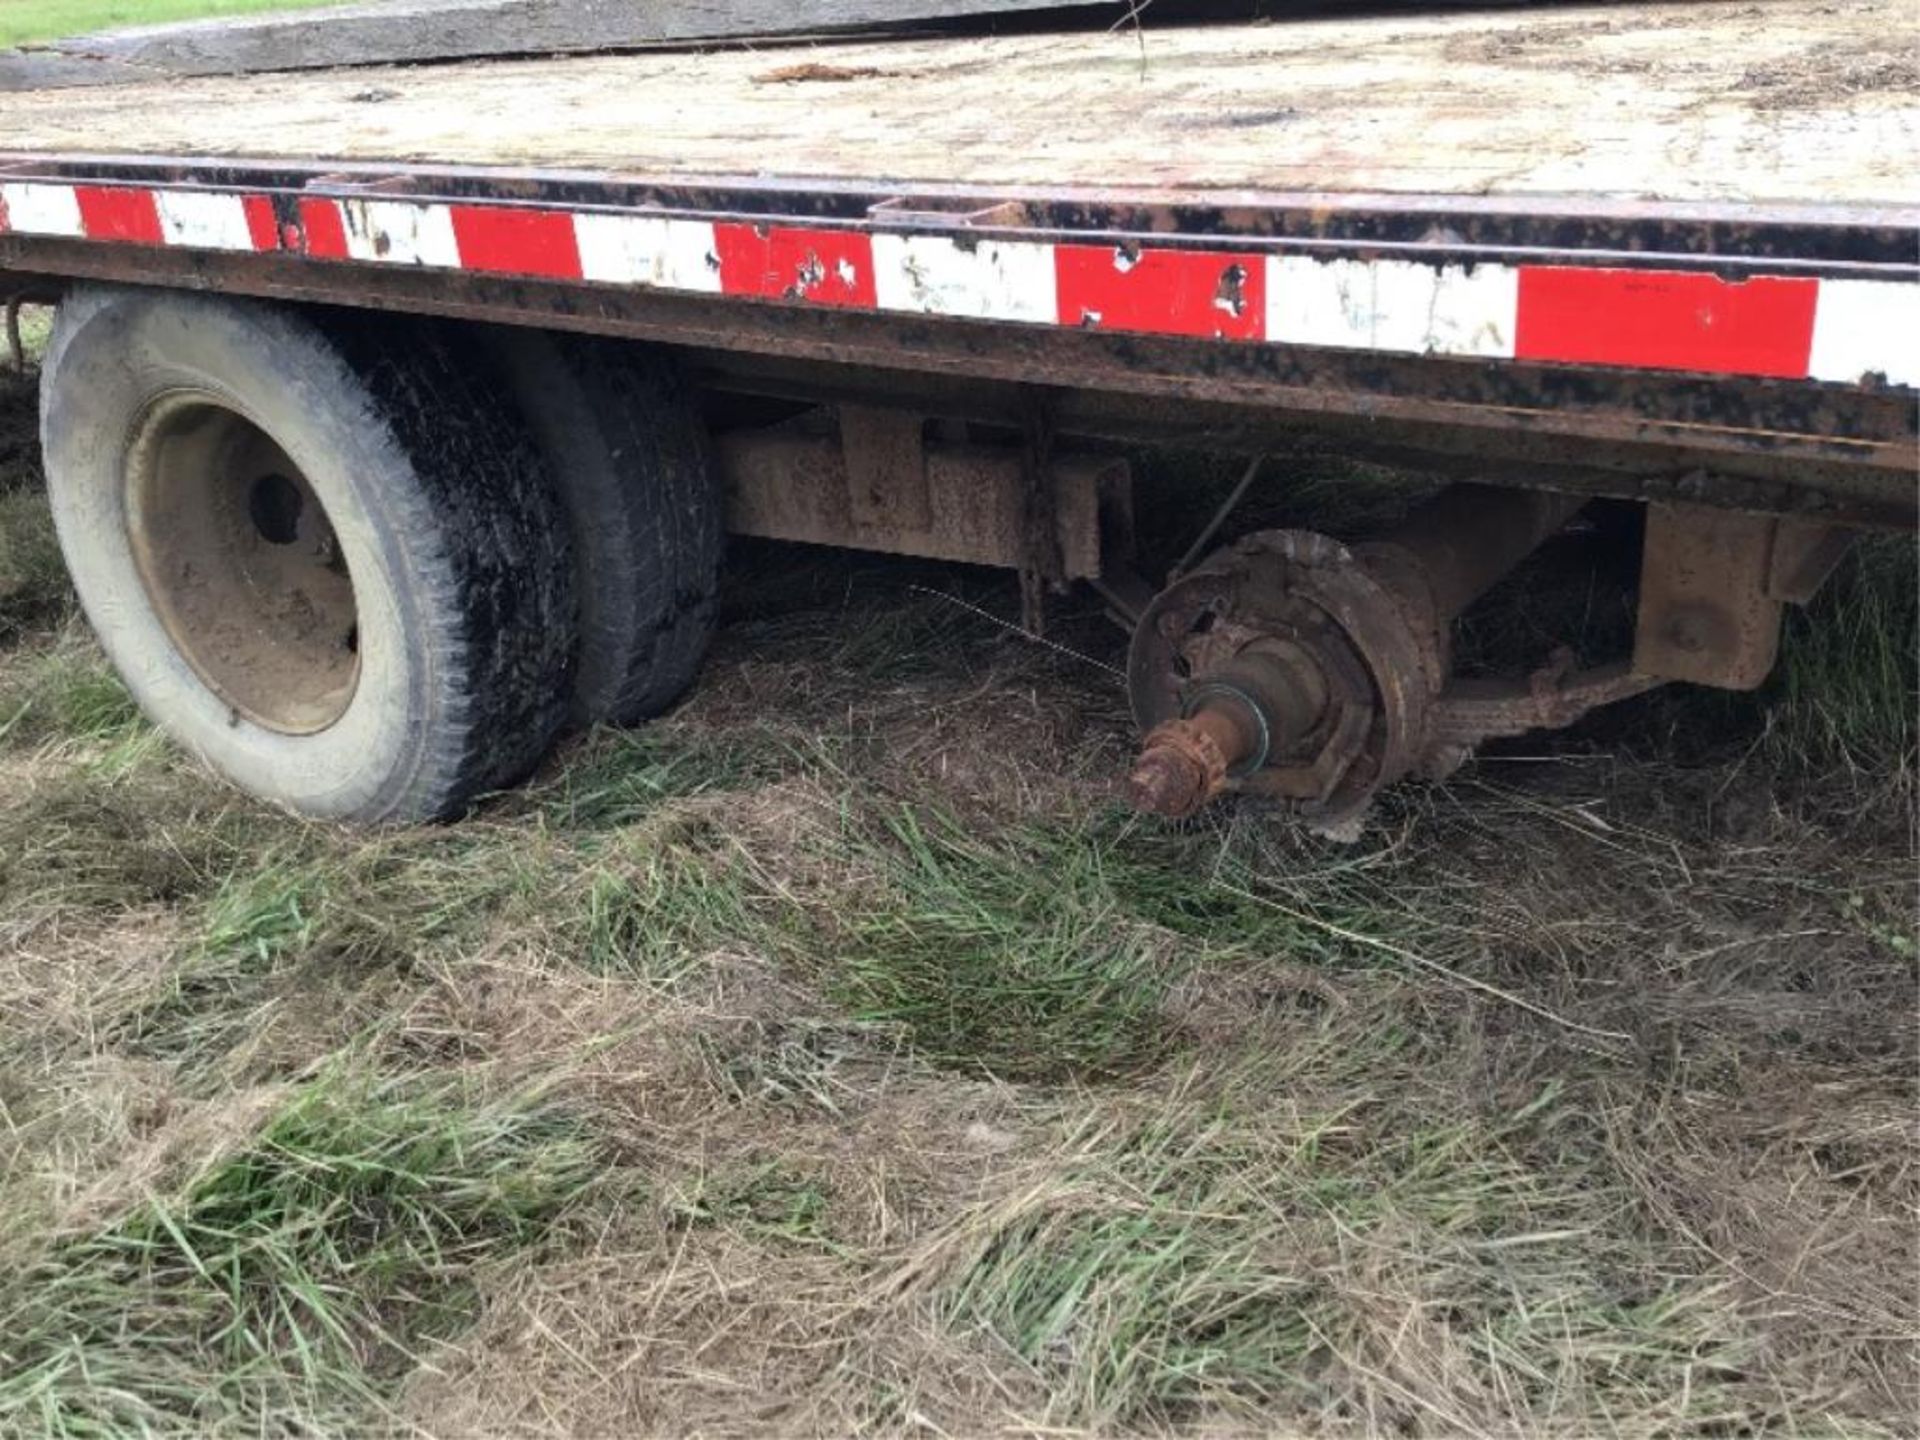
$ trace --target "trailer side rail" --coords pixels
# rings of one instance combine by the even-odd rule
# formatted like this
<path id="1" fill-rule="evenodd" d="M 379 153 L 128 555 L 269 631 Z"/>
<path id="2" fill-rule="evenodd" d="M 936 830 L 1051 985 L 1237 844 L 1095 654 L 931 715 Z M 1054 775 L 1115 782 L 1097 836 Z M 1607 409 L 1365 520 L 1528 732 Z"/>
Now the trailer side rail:
<path id="1" fill-rule="evenodd" d="M 802 311 L 890 325 L 837 331 L 831 359 L 899 364 L 917 348 L 949 352 L 924 368 L 1008 375 L 976 333 L 986 325 L 1062 383 L 1087 384 L 1031 338 L 1039 331 L 1103 338 L 1112 364 L 1136 372 L 1117 388 L 1253 401 L 1272 390 L 1288 408 L 1410 415 L 1581 434 L 1911 472 L 1916 456 L 1913 395 L 1920 384 L 1920 210 L 1524 203 L 1501 199 L 1234 194 L 1204 206 L 1154 193 L 938 190 L 755 181 L 668 182 L 583 172 L 0 155 L 0 268 L 45 275 L 95 275 L 401 307 L 378 277 L 399 274 L 496 287 L 466 306 L 452 288 L 421 308 L 621 330 L 619 298 L 699 303 L 707 312 L 694 343 L 818 357 L 791 317 Z"/>

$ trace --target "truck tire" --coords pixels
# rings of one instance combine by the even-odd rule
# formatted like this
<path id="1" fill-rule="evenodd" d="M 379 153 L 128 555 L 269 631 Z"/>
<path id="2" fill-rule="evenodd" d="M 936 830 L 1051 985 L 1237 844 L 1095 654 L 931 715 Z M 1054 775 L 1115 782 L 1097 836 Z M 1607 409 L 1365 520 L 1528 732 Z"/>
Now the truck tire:
<path id="1" fill-rule="evenodd" d="M 307 816 L 367 822 L 443 819 L 537 764 L 561 722 L 572 680 L 573 570 L 561 511 L 537 449 L 505 400 L 460 364 L 439 330 L 412 321 L 281 308 L 245 300 L 118 287 L 82 287 L 60 307 L 42 375 L 42 436 L 55 526 L 84 609 L 100 641 L 144 711 L 177 741 L 245 790 Z"/>
<path id="2" fill-rule="evenodd" d="M 702 422 L 670 359 L 636 344 L 490 327 L 485 338 L 545 455 L 567 513 L 575 557 L 581 632 L 570 720 L 580 728 L 602 722 L 629 726 L 657 714 L 678 698 L 695 677 L 714 628 L 724 533 L 723 501 Z"/>

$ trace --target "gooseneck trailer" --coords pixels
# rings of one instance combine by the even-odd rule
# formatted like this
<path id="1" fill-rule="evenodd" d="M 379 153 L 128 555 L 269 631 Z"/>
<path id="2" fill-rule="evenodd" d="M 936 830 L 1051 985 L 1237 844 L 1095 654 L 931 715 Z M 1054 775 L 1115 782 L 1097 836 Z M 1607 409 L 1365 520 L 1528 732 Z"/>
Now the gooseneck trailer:
<path id="1" fill-rule="evenodd" d="M 644 53 L 205 78 L 0 93 L 0 299 L 60 305 L 42 379 L 43 436 L 54 516 L 87 616 L 138 699 L 163 727 L 238 784 L 309 814 L 365 820 L 441 817 L 532 767 L 566 723 L 644 720 L 691 683 L 711 622 L 724 531 L 969 561 L 1018 571 L 1032 624 L 1052 586 L 1091 583 L 1132 631 L 1127 688 L 1145 739 L 1131 789 L 1143 809 L 1183 816 L 1225 789 L 1275 796 L 1321 827 L 1348 825 L 1382 784 L 1455 764 L 1483 737 L 1552 725 L 1667 680 L 1750 689 L 1771 669 L 1783 605 L 1806 600 L 1861 529 L 1914 527 L 1920 352 L 1920 117 L 1905 0 L 1766 1 L 1350 16 L 1280 24 L 895 39 L 792 49 Z M 1160 576 L 1137 573 L 1123 440 L 1257 453 L 1300 434 L 1459 477 L 1387 535 L 1257 531 Z M 1596 495 L 1642 502 L 1646 532 L 1632 651 L 1585 670 L 1559 655 L 1507 680 L 1452 673 L 1452 619 Z"/>

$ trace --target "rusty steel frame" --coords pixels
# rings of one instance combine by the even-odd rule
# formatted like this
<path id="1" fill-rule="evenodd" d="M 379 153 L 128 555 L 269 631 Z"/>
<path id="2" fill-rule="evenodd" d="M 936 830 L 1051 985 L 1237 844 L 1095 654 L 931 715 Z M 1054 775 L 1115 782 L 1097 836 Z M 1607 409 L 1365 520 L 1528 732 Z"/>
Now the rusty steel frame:
<path id="1" fill-rule="evenodd" d="M 1241 399 L 1223 400 L 1125 390 L 1116 381 L 1052 392 L 1054 425 L 1061 434 L 1132 444 L 1179 444 L 1243 455 L 1270 453 L 1278 466 L 1287 456 L 1318 449 L 1457 478 L 1631 500 L 1669 499 L 1765 513 L 1804 512 L 1812 522 L 1898 529 L 1915 525 L 1917 506 L 1912 474 L 1881 450 L 1869 464 L 1863 447 L 1831 440 L 1714 451 L 1679 427 L 1645 420 L 1632 435 L 1624 427 L 1583 427 L 1579 414 L 1485 413 L 1464 405 L 1443 417 L 1388 402 L 1349 411 L 1327 402 L 1311 409 Z M 696 380 L 710 388 L 794 401 L 883 404 L 1018 429 L 1023 386 L 976 376 L 931 375 L 861 364 L 823 366 L 787 357 L 696 348 L 687 356 Z M 1067 331 L 1069 340 L 1100 338 Z"/>
<path id="2" fill-rule="evenodd" d="M 1920 457 L 1920 432 L 1911 395 L 1862 386 L 1258 345 L 810 307 L 779 302 L 440 271 L 337 265 L 295 254 L 210 253 L 0 234 L 0 264 L 25 288 L 90 277 L 665 341 L 693 352 L 709 384 L 847 403 L 899 405 L 1019 424 L 1032 386 L 1049 387 L 1052 426 L 1059 434 L 1184 441 L 1254 450 L 1303 429 L 1382 454 L 1453 455 L 1476 473 L 1513 483 L 1807 515 L 1821 521 L 1911 527 L 1920 513 L 1910 478 Z M 618 208 L 742 222 L 786 221 L 1124 245 L 1297 246 L 1319 255 L 1393 256 L 1460 265 L 1506 260 L 1688 270 L 1738 278 L 1756 270 L 1823 278 L 1915 276 L 1913 210 L 1593 202 L 1554 204 L 1506 198 L 1235 194 L 1205 205 L 1166 191 L 878 187 L 830 182 L 647 177 L 576 171 L 272 161 L 0 155 L 9 178 L 243 188 L 288 196 L 380 193 L 387 199 L 478 198 L 505 204 Z"/>
<path id="3" fill-rule="evenodd" d="M 741 430 L 717 435 L 713 451 L 727 491 L 728 528 L 732 533 L 1021 570 L 1032 549 L 1022 447 L 925 438 L 927 418 L 912 412 L 841 406 L 836 434 L 817 433 L 800 420 L 761 429 Z M 1115 539 L 1131 530 L 1130 466 L 1121 456 L 1053 456 L 1045 471 L 1061 579 L 1098 579 Z"/>
<path id="4" fill-rule="evenodd" d="M 1765 680 L 1776 658 L 1785 599 L 1780 591 L 1810 595 L 1818 583 L 1792 573 L 1805 568 L 1805 547 L 1776 567 L 1776 550 L 1784 522 L 1777 517 L 1731 513 L 1689 505 L 1655 504 L 1647 507 L 1633 663 L 1639 673 L 1735 690 L 1753 690 Z M 1789 545 L 1804 537 L 1789 531 Z M 1776 582 L 1776 568 L 1785 573 L 1784 583 Z"/>

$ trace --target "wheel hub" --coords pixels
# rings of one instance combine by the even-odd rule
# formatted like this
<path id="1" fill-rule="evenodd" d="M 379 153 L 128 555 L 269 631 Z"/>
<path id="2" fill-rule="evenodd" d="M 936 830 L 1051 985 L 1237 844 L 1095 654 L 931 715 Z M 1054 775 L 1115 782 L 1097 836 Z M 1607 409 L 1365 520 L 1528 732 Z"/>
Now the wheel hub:
<path id="1" fill-rule="evenodd" d="M 284 734 L 313 734 L 335 723 L 351 703 L 360 671 L 358 612 L 351 575 L 329 516 L 301 469 L 266 432 L 212 393 L 179 390 L 157 399 L 138 423 L 125 460 L 126 517 L 134 560 L 156 612 L 178 651 L 237 715 Z"/>
<path id="2" fill-rule="evenodd" d="M 1177 816 L 1191 813 L 1218 791 L 1228 788 L 1283 801 L 1319 824 L 1337 826 L 1361 808 L 1378 785 L 1407 771 L 1418 748 L 1438 667 L 1399 603 L 1344 546 L 1320 534 L 1266 530 L 1216 554 L 1158 595 L 1136 629 L 1128 664 L 1134 716 L 1149 736 L 1132 780 L 1135 802 L 1144 809 Z"/>

